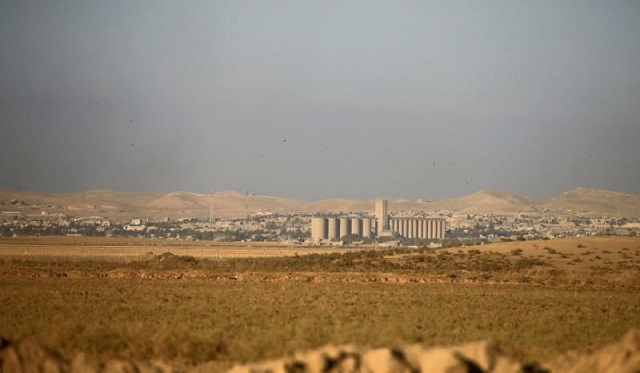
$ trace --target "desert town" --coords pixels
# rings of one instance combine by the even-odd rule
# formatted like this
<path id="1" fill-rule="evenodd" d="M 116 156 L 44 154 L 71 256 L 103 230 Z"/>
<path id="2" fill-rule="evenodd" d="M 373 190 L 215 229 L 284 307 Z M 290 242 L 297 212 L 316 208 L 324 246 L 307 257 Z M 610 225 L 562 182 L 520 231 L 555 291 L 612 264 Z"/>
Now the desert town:
<path id="1" fill-rule="evenodd" d="M 125 220 L 116 216 L 84 215 L 83 210 L 75 211 L 72 206 L 59 206 L 29 202 L 27 198 L 11 198 L 0 201 L 0 236 L 7 237 L 30 235 L 98 236 L 111 237 L 134 237 L 176 240 L 207 240 L 231 242 L 268 241 L 312 246 L 361 244 L 402 245 L 425 245 L 432 242 L 445 243 L 479 244 L 512 240 L 524 240 L 598 236 L 640 236 L 640 218 L 637 214 L 626 214 L 613 211 L 576 211 L 568 209 L 561 211 L 535 206 L 527 211 L 483 211 L 475 213 L 468 209 L 424 211 L 397 209 L 406 207 L 390 201 L 390 212 L 382 212 L 388 221 L 385 229 L 378 231 L 385 223 L 377 217 L 372 202 L 367 210 L 342 210 L 340 206 L 324 213 L 310 212 L 281 211 L 276 208 L 254 211 L 248 211 L 248 196 L 233 215 L 227 209 L 219 218 L 213 203 L 208 206 L 196 206 L 185 212 L 164 210 L 167 216 L 157 218 L 145 216 L 144 210 L 137 216 Z M 445 223 L 440 235 L 400 234 L 398 225 L 408 219 L 437 220 Z M 323 218 L 338 224 L 338 218 L 354 220 L 353 229 L 343 229 L 343 233 L 320 238 L 312 236 L 312 220 Z M 640 197 L 628 195 L 636 203 Z M 362 229 L 363 217 L 368 229 Z M 193 211 L 193 216 L 180 216 Z M 367 204 L 359 204 L 366 209 Z M 360 229 L 355 229 L 359 221 Z"/>

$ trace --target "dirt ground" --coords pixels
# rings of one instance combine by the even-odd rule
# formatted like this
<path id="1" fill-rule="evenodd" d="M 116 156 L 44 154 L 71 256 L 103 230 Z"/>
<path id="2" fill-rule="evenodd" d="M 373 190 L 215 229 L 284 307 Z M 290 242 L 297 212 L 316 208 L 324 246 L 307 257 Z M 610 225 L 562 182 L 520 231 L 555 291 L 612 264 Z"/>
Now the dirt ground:
<path id="1" fill-rule="evenodd" d="M 199 258 L 212 258 L 221 259 L 226 258 L 275 257 L 292 256 L 319 253 L 343 252 L 354 249 L 336 248 L 322 248 L 263 242 L 241 243 L 229 243 L 206 241 L 162 240 L 131 238 L 75 237 L 17 237 L 17 238 L 0 238 L 0 256 L 11 257 L 30 257 L 35 260 L 39 258 L 63 258 L 71 260 L 87 259 L 94 260 L 105 260 L 134 259 L 151 253 L 156 254 L 167 252 L 177 255 L 184 255 Z"/>
<path id="2" fill-rule="evenodd" d="M 508 242 L 496 244 L 435 249 L 419 248 L 336 248 L 332 249 L 292 247 L 282 245 L 168 241 L 108 238 L 48 237 L 21 237 L 0 240 L 0 320 L 2 336 L 12 341 L 33 337 L 71 359 L 81 353 L 98 362 L 113 359 L 162 360 L 183 371 L 202 364 L 220 372 L 236 363 L 270 359 L 329 344 L 355 343 L 374 347 L 413 343 L 444 346 L 491 338 L 507 348 L 508 353 L 521 361 L 543 361 L 570 351 L 587 352 L 616 341 L 630 329 L 640 327 L 640 238 L 604 237 Z"/>
<path id="3" fill-rule="evenodd" d="M 586 272 L 597 266 L 605 267 L 619 264 L 640 265 L 640 237 L 615 237 L 600 237 L 568 238 L 549 240 L 520 241 L 506 242 L 461 248 L 466 252 L 473 249 L 504 254 L 534 258 L 538 258 L 547 262 L 559 269 L 582 272 Z M 523 250 L 517 255 L 513 250 Z"/>

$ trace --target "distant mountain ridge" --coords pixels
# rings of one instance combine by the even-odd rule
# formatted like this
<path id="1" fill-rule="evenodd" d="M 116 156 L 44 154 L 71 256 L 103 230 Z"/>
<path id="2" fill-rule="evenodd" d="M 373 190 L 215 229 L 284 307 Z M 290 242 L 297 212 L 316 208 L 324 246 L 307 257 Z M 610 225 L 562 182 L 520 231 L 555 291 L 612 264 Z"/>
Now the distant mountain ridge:
<path id="1" fill-rule="evenodd" d="M 79 193 L 45 193 L 2 189 L 0 193 L 0 211 L 10 212 L 15 211 L 30 215 L 47 214 L 61 214 L 73 216 L 101 216 L 123 221 L 135 217 L 164 218 L 195 217 L 205 219 L 209 216 L 209 211 L 213 208 L 213 215 L 220 218 L 239 217 L 254 213 L 308 213 L 373 212 L 373 200 L 360 200 L 332 198 L 315 201 L 308 201 L 279 197 L 243 194 L 233 191 L 222 191 L 211 194 L 202 194 L 180 191 L 166 193 L 156 192 L 129 192 L 109 190 L 91 190 Z M 459 197 L 445 200 L 405 199 L 389 200 L 389 207 L 392 212 L 409 211 L 431 213 L 438 211 L 449 211 L 473 214 L 545 212 L 551 214 L 564 214 L 578 212 L 593 215 L 640 217 L 640 195 L 598 189 L 574 188 L 549 199 L 532 198 L 495 190 L 485 190 Z"/>

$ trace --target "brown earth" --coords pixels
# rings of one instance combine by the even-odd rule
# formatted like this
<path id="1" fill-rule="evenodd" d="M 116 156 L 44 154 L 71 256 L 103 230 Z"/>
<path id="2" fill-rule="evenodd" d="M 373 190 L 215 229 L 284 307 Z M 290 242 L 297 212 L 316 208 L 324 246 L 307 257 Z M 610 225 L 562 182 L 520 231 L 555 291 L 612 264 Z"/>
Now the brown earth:
<path id="1" fill-rule="evenodd" d="M 361 362 L 351 371 L 429 371 L 498 372 L 498 366 L 525 372 L 548 370 L 552 372 L 637 372 L 639 332 L 631 333 L 617 344 L 594 353 L 589 352 L 622 336 L 618 333 L 637 327 L 637 291 L 640 287 L 640 237 L 601 237 L 513 242 L 443 249 L 403 248 L 336 249 L 333 254 L 317 248 L 247 245 L 188 241 L 184 242 L 134 239 L 67 237 L 29 237 L 0 240 L 0 282 L 4 305 L 0 312 L 11 340 L 0 343 L 1 372 L 24 371 L 79 372 L 160 371 L 222 371 L 233 362 L 274 358 L 297 350 L 300 342 L 312 349 L 327 343 L 374 343 L 375 349 L 360 347 L 328 347 L 281 360 L 269 360 L 274 372 L 334 371 L 351 361 Z M 437 349 L 404 344 L 425 341 L 456 344 L 490 336 L 499 329 L 504 334 L 499 339 L 510 355 L 499 354 L 493 343 L 479 343 L 472 354 L 467 347 Z M 373 316 L 385 339 L 384 344 L 368 338 L 354 339 Z M 196 261 L 192 256 L 201 250 L 211 253 L 228 251 L 238 256 Z M 212 360 L 207 348 L 217 341 L 231 347 L 220 360 Z M 160 323 L 165 329 L 159 334 L 145 334 L 130 346 L 124 343 Z M 290 348 L 273 350 L 285 334 L 296 342 Z M 207 334 L 229 329 L 231 334 L 215 338 L 198 334 L 207 324 Z M 136 320 L 121 328 L 111 323 L 113 316 Z M 56 348 L 55 353 L 24 337 L 32 335 Z M 305 324 L 291 319 L 306 314 L 305 333 L 292 333 Z M 539 365 L 523 364 L 527 359 L 538 360 Z M 535 314 L 541 323 L 524 320 Z M 190 315 L 175 324 L 176 315 Z M 312 370 L 312 365 L 336 368 Z M 249 367 L 259 373 L 263 364 Z M 162 357 L 167 364 L 148 360 Z M 165 317 L 149 321 L 149 314 Z M 158 349 L 154 347 L 158 337 L 163 342 Z M 30 370 L 15 370 L 28 363 Z M 526 353 L 541 348 L 548 352 Z M 216 306 L 210 299 L 224 300 Z M 96 251 L 105 255 L 85 256 Z M 384 349 L 397 343 L 401 348 Z M 251 339 L 269 342 L 252 344 Z M 207 320 L 203 324 L 186 320 Z M 156 310 L 166 304 L 163 314 Z M 580 353 L 564 353 L 578 348 Z M 219 308 L 215 317 L 209 311 Z"/>
<path id="2" fill-rule="evenodd" d="M 330 248 L 310 247 L 267 242 L 255 242 L 249 243 L 177 240 L 161 240 L 140 238 L 82 237 L 48 236 L 28 236 L 12 238 L 0 238 L 0 260 L 28 260 L 38 262 L 62 261 L 66 262 L 101 261 L 116 263 L 124 263 L 134 261 L 145 261 L 165 253 L 169 253 L 176 256 L 187 256 L 199 259 L 221 260 L 225 259 L 291 257 L 313 254 L 324 254 L 354 251 L 363 249 L 349 249 L 337 247 Z"/>
<path id="3" fill-rule="evenodd" d="M 411 248 L 384 249 L 376 247 L 338 248 L 304 247 L 270 243 L 222 243 L 206 241 L 173 241 L 163 240 L 85 237 L 20 237 L 0 239 L 0 260 L 4 260 L 5 265 L 0 266 L 0 276 L 55 277 L 182 278 L 269 282 L 278 281 L 428 283 L 529 283 L 545 285 L 565 284 L 599 286 L 640 286 L 640 237 L 597 237 L 505 242 L 492 244 L 437 249 Z M 290 263 L 255 262 L 251 267 L 226 260 L 258 260 L 264 258 L 289 258 Z M 88 270 L 84 262 L 109 262 L 109 269 Z M 182 258 L 209 259 L 198 263 L 188 263 Z M 171 259 L 161 266 L 136 264 L 146 262 L 159 264 L 166 258 Z M 51 268 L 50 262 L 55 262 L 56 266 Z M 23 262 L 35 265 L 19 265 Z"/>

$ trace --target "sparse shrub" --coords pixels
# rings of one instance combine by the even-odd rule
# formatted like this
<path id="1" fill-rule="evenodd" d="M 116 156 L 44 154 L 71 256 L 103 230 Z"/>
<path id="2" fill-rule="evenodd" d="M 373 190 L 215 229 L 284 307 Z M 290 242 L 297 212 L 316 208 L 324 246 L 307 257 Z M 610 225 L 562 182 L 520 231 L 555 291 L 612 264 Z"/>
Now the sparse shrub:
<path id="1" fill-rule="evenodd" d="M 179 255 L 175 255 L 169 252 L 164 252 L 157 257 L 158 261 L 162 262 L 162 267 L 169 269 L 176 267 L 177 268 L 188 266 L 187 267 L 197 266 L 198 262 L 193 256 Z"/>
<path id="2" fill-rule="evenodd" d="M 511 250 L 511 254 L 514 256 L 518 256 L 522 254 L 523 250 L 520 248 L 516 248 Z"/>
<path id="3" fill-rule="evenodd" d="M 552 268 L 554 269 L 549 269 L 545 272 L 549 275 L 552 276 L 561 276 L 566 275 L 566 271 L 564 270 L 558 269 Z"/>
<path id="4" fill-rule="evenodd" d="M 578 248 L 585 248 L 586 246 L 582 244 L 578 244 L 577 247 Z"/>
<path id="5" fill-rule="evenodd" d="M 520 259 L 514 263 L 514 268 L 518 271 L 525 269 L 528 269 L 532 267 L 539 266 L 548 266 L 548 263 L 538 259 L 524 258 Z"/>

